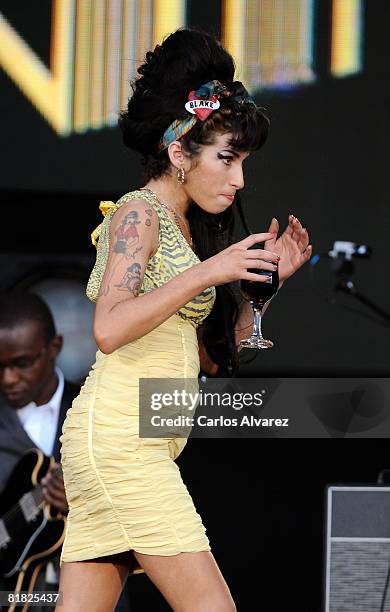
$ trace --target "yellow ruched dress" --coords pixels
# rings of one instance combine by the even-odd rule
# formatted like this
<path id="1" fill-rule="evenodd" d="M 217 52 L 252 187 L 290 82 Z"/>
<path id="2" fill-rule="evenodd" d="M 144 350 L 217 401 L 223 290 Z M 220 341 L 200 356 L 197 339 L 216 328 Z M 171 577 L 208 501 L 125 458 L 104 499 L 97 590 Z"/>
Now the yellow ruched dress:
<path id="1" fill-rule="evenodd" d="M 68 411 L 62 428 L 61 445 L 61 460 L 69 512 L 60 563 L 85 560 L 133 550 L 141 553 L 168 556 L 184 552 L 194 552 L 211 550 L 205 529 L 175 462 L 187 442 L 187 438 L 139 438 L 139 378 L 198 378 L 199 362 L 196 328 L 210 314 L 215 298 L 215 287 L 210 287 L 197 296 L 162 324 L 143 337 L 124 346 L 107 355 L 97 350 L 96 359 L 79 394 Z M 152 291 L 199 261 L 174 222 L 149 192 L 139 190 L 125 194 L 107 213 L 100 227 L 96 262 L 87 286 L 87 296 L 96 302 L 107 260 L 109 245 L 109 225 L 115 210 L 130 200 L 142 198 L 156 211 L 159 219 L 159 247 L 146 267 L 140 294 Z M 143 572 L 134 557 L 133 573 Z"/>

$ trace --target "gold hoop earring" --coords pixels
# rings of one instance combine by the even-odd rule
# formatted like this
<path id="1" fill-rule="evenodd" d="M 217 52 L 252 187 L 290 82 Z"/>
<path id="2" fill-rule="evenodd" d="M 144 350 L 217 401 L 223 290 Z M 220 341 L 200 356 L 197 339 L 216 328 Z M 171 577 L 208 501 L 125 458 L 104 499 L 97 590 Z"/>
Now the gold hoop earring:
<path id="1" fill-rule="evenodd" d="M 184 184 L 185 180 L 185 173 L 183 168 L 181 166 L 177 171 L 177 179 L 180 184 Z"/>

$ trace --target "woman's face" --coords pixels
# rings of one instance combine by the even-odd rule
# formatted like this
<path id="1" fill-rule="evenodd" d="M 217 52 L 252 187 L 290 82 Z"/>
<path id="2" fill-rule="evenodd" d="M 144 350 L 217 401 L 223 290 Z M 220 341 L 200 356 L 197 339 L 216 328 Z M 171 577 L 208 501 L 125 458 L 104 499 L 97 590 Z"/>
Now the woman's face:
<path id="1" fill-rule="evenodd" d="M 236 191 L 244 187 L 243 161 L 249 156 L 249 152 L 236 152 L 228 144 L 232 134 L 218 134 L 213 145 L 203 145 L 201 150 L 191 168 L 191 160 L 187 160 L 184 170 L 188 164 L 189 169 L 186 173 L 183 187 L 188 197 L 204 210 L 212 214 L 219 214 L 232 205 Z"/>

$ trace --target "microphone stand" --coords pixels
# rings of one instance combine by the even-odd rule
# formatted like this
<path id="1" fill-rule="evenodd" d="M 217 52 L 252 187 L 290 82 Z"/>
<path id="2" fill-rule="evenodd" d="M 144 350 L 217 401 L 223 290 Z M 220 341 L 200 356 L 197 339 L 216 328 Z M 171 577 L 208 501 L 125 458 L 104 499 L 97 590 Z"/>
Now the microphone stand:
<path id="1" fill-rule="evenodd" d="M 355 268 L 354 263 L 350 260 L 343 259 L 339 260 L 335 267 L 335 275 L 339 278 L 335 285 L 334 290 L 343 292 L 351 296 L 361 303 L 362 303 L 382 318 L 387 322 L 390 323 L 390 314 L 377 304 L 358 290 L 356 288 L 351 278 Z"/>

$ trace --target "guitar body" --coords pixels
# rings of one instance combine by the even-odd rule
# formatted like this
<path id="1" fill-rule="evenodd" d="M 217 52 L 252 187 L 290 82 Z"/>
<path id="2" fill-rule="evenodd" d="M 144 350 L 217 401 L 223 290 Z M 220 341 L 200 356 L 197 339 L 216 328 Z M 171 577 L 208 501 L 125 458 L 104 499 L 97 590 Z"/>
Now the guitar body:
<path id="1" fill-rule="evenodd" d="M 45 501 L 39 484 L 54 460 L 45 456 L 39 449 L 31 449 L 16 465 L 9 479 L 6 487 L 0 496 L 0 575 L 7 591 L 33 591 L 37 576 L 50 559 L 58 555 L 64 539 L 66 520 L 63 514 Z M 9 607 L 9 612 L 17 608 Z M 27 606 L 22 609 L 27 611 Z"/>

